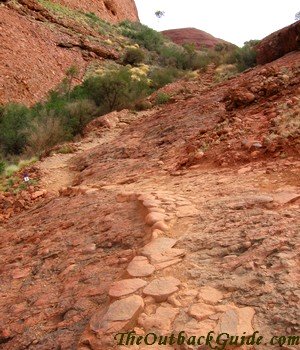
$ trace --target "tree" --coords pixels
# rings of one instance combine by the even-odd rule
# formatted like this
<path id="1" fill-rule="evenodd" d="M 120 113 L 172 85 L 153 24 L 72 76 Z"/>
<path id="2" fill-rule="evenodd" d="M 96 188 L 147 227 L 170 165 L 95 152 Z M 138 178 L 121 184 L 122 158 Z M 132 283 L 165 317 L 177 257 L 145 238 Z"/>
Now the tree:
<path id="1" fill-rule="evenodd" d="M 57 90 L 59 94 L 66 95 L 69 99 L 74 79 L 78 77 L 79 73 L 79 69 L 75 66 L 72 66 L 68 68 L 66 72 L 66 76 L 58 87 Z"/>
<path id="2" fill-rule="evenodd" d="M 155 12 L 155 16 L 159 19 L 163 17 L 165 14 L 165 13 L 166 12 L 162 11 L 159 10 Z"/>
<path id="3" fill-rule="evenodd" d="M 300 11 L 295 14 L 295 19 L 296 21 L 300 20 Z"/>

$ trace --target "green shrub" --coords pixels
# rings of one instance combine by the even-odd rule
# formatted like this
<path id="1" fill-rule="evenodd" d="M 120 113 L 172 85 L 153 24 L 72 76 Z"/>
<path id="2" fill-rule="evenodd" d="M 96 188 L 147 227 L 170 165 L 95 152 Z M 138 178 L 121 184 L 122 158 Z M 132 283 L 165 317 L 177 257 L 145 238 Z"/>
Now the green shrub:
<path id="1" fill-rule="evenodd" d="M 68 92 L 62 93 L 56 90 L 50 92 L 48 99 L 44 104 L 39 104 L 34 107 L 32 112 L 36 124 L 37 119 L 39 120 L 40 128 L 47 118 L 47 114 L 51 118 L 58 119 L 64 135 L 64 140 L 68 140 L 75 135 L 82 133 L 83 129 L 88 122 L 98 115 L 98 109 L 94 102 L 91 99 L 83 98 L 83 96 L 86 92 L 83 94 L 79 87 L 75 90 L 79 97 L 73 98 L 73 92 Z M 51 124 L 53 128 L 55 126 Z"/>
<path id="2" fill-rule="evenodd" d="M 251 40 L 247 42 L 246 41 L 242 48 L 236 48 L 233 52 L 233 53 L 229 55 L 226 61 L 226 63 L 231 64 L 236 64 L 239 72 L 241 72 L 256 65 L 256 58 L 257 54 L 254 48 L 255 46 L 259 41 L 257 40 Z"/>
<path id="3" fill-rule="evenodd" d="M 100 108 L 102 114 L 115 110 L 119 110 L 123 108 L 130 108 L 135 101 L 149 94 L 149 89 L 146 77 L 141 77 L 137 80 L 132 78 L 130 70 L 123 66 L 121 69 L 108 72 L 100 76 L 91 77 L 84 81 L 82 88 L 85 92 Z"/>
<path id="4" fill-rule="evenodd" d="M 169 44 L 171 45 L 165 45 L 161 48 L 159 52 L 160 56 L 159 58 L 161 66 L 162 65 L 167 66 L 176 67 L 179 69 L 185 69 L 187 65 L 186 63 L 186 59 L 185 52 L 183 48 L 173 44 Z"/>
<path id="5" fill-rule="evenodd" d="M 170 101 L 171 96 L 165 93 L 161 92 L 159 92 L 156 97 L 155 102 L 156 104 L 161 105 L 159 104 L 164 104 Z"/>
<path id="6" fill-rule="evenodd" d="M 152 82 L 152 87 L 156 90 L 176 80 L 177 79 L 182 76 L 182 72 L 177 69 L 178 68 L 170 67 L 165 67 L 160 68 L 156 68 L 151 71 L 149 76 Z"/>
<path id="7" fill-rule="evenodd" d="M 89 13 L 85 13 L 85 16 L 89 18 L 91 21 L 95 23 L 99 21 L 100 20 L 96 14 L 92 12 L 87 12 Z"/>
<path id="8" fill-rule="evenodd" d="M 73 153 L 77 150 L 75 148 L 70 145 L 66 144 L 64 145 L 62 145 L 57 151 L 57 153 L 62 154 L 68 154 Z"/>
<path id="9" fill-rule="evenodd" d="M 123 61 L 125 64 L 136 65 L 140 63 L 144 62 L 144 61 L 146 57 L 144 51 L 138 48 L 132 47 L 126 49 L 123 59 Z"/>
<path id="10" fill-rule="evenodd" d="M 132 39 L 150 51 L 158 51 L 162 45 L 164 41 L 163 35 L 149 27 L 138 22 L 122 21 L 120 25 L 122 35 Z"/>
<path id="11" fill-rule="evenodd" d="M 10 177 L 14 175 L 14 174 L 20 170 L 20 167 L 19 166 L 15 164 L 10 164 L 12 165 L 7 166 L 5 170 L 5 175 L 6 177 Z"/>
<path id="12" fill-rule="evenodd" d="M 88 21 L 91 25 L 93 27 L 99 28 L 98 29 L 99 33 L 102 34 L 106 35 L 105 34 L 113 32 L 113 25 L 106 21 L 98 17 L 95 13 L 91 12 L 87 12 L 89 13 L 84 13 Z"/>
<path id="13" fill-rule="evenodd" d="M 26 135 L 24 131 L 28 125 L 29 121 L 29 116 L 30 112 L 28 108 L 22 105 L 18 104 L 8 104 L 1 113 L 2 115 L 0 121 L 0 145 L 5 155 L 12 154 L 20 154 L 23 150 L 26 144 Z"/>
<path id="14" fill-rule="evenodd" d="M 48 111 L 44 109 L 41 114 L 40 117 L 35 119 L 31 124 L 26 131 L 27 133 L 27 138 L 26 153 L 31 156 L 34 155 L 40 155 L 44 152 L 50 149 L 58 143 L 64 141 L 67 137 L 63 123 L 63 120 L 56 117 L 54 111 Z"/>
<path id="15" fill-rule="evenodd" d="M 168 45 L 161 46 L 160 55 L 160 61 L 161 65 L 175 67 L 179 69 L 186 70 L 193 70 L 206 68 L 207 65 L 211 62 L 212 58 L 208 53 L 204 52 L 197 51 L 194 44 L 185 44 L 182 46 L 172 44 Z"/>
<path id="16" fill-rule="evenodd" d="M 4 161 L 0 161 L 0 175 L 2 175 L 4 173 L 6 165 Z"/>
<path id="17" fill-rule="evenodd" d="M 84 127 L 94 118 L 98 116 L 98 112 L 99 110 L 96 105 L 94 101 L 87 99 L 78 100 L 72 101 L 67 103 L 65 107 L 67 118 L 65 122 L 66 127 L 72 136 L 74 136 L 78 134 L 82 135 Z"/>
<path id="18" fill-rule="evenodd" d="M 134 108 L 135 106 L 135 110 L 140 111 L 142 111 L 147 110 L 152 108 L 152 103 L 150 101 L 144 100 L 140 100 L 136 102 Z"/>
<path id="19" fill-rule="evenodd" d="M 32 165 L 38 161 L 38 158 L 36 157 L 32 157 L 29 159 L 23 159 L 19 161 L 18 165 L 20 168 L 20 169 L 31 166 Z"/>

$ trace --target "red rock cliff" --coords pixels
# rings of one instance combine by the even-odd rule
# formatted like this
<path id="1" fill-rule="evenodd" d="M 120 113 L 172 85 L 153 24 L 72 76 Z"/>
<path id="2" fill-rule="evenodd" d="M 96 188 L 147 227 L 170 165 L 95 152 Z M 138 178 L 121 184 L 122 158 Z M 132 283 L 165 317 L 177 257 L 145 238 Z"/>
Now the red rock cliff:
<path id="1" fill-rule="evenodd" d="M 137 21 L 139 20 L 136 6 L 134 0 L 78 0 L 54 0 L 52 1 L 74 9 L 78 9 L 87 12 L 93 12 L 101 18 L 113 23 L 127 19 L 133 21 Z"/>
<path id="2" fill-rule="evenodd" d="M 19 102 L 29 105 L 44 98 L 47 93 L 62 81 L 68 68 L 73 65 L 79 68 L 81 77 L 93 60 L 102 60 L 108 58 L 116 59 L 118 55 L 115 43 L 109 45 L 105 42 L 108 38 L 104 33 L 100 33 L 98 29 L 71 15 L 62 17 L 58 12 L 48 10 L 52 6 L 50 0 L 47 6 L 35 0 L 18 0 L 18 2 L 0 0 L 0 103 Z M 93 12 L 101 18 L 113 23 L 127 19 L 134 21 L 139 20 L 134 0 L 99 0 L 95 1 L 63 0 L 53 0 L 60 4 L 83 12 L 75 12 L 78 17 L 84 16 L 84 12 Z"/>
<path id="3" fill-rule="evenodd" d="M 271 62 L 281 57 L 290 52 L 300 49 L 300 21 L 298 21 L 291 25 L 277 31 L 271 34 L 265 38 L 258 44 L 256 48 L 257 54 L 257 64 L 263 64 Z"/>

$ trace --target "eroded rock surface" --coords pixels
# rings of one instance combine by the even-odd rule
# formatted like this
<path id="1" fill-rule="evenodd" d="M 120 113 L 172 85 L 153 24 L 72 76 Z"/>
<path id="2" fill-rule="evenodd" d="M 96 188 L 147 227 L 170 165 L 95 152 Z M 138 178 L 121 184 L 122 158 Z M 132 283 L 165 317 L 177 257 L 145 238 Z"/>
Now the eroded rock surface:
<path id="1" fill-rule="evenodd" d="M 21 196 L 30 195 L 30 206 L 15 210 L 13 196 L 1 197 L 1 209 L 5 212 L 0 230 L 0 271 L 2 277 L 0 287 L 0 343 L 3 350 L 31 349 L 38 350 L 77 348 L 81 350 L 117 349 L 113 334 L 131 329 L 141 336 L 150 331 L 176 333 L 183 331 L 188 335 L 225 331 L 241 334 L 257 330 L 266 338 L 279 334 L 293 335 L 299 332 L 298 255 L 300 205 L 299 196 L 299 134 L 293 129 L 299 107 L 299 53 L 293 53 L 262 67 L 258 67 L 221 84 L 215 84 L 210 70 L 192 82 L 177 82 L 166 87 L 166 91 L 174 91 L 174 100 L 165 105 L 135 114 L 127 111 L 107 116 L 106 125 L 95 123 L 86 138 L 76 144 L 76 152 L 71 155 L 53 155 L 36 164 L 40 178 L 40 186 Z M 255 95 L 255 99 L 243 100 L 245 88 Z M 151 213 L 162 214 L 154 224 L 147 219 Z M 131 346 L 135 350 L 147 349 L 145 344 Z M 50 169 L 54 173 L 52 182 L 46 175 Z M 188 96 L 182 91 L 183 87 L 190 89 Z M 235 94 L 227 94 L 230 88 L 234 88 Z"/>
<path id="2" fill-rule="evenodd" d="M 257 60 L 258 64 L 264 64 L 275 60 L 290 52 L 300 49 L 300 21 L 298 21 L 290 25 L 271 34 L 265 38 L 256 46 L 257 56 Z"/>

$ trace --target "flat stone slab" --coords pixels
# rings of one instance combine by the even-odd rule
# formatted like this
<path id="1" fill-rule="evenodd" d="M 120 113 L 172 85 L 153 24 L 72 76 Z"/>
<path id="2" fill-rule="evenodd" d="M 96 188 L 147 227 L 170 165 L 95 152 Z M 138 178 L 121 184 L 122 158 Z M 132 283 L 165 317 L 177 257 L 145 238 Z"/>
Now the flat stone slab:
<path id="1" fill-rule="evenodd" d="M 145 295 L 153 297 L 157 302 L 161 302 L 167 300 L 168 297 L 179 290 L 178 287 L 181 283 L 179 280 L 171 276 L 169 277 L 164 277 L 158 278 L 152 281 L 149 285 L 144 288 L 143 292 Z"/>
<path id="2" fill-rule="evenodd" d="M 274 201 L 273 197 L 266 195 L 250 195 L 252 196 L 248 196 L 242 197 L 229 199 L 219 200 L 219 204 L 221 204 L 224 200 L 224 202 L 228 202 L 227 204 L 228 208 L 236 210 L 253 207 L 257 205 L 261 205 L 263 206 L 273 202 Z"/>
<path id="3" fill-rule="evenodd" d="M 168 250 L 174 246 L 176 244 L 177 240 L 171 238 L 165 237 L 158 237 L 146 245 L 141 249 L 141 253 L 145 256 L 149 257 L 152 255 L 156 254 L 160 254 Z"/>
<path id="4" fill-rule="evenodd" d="M 233 334 L 241 336 L 242 335 L 251 335 L 254 331 L 252 326 L 252 322 L 255 312 L 254 308 L 248 307 L 243 308 L 239 308 L 231 309 L 225 312 L 220 316 L 216 331 L 218 334 L 222 333 L 226 333 Z"/>
<path id="5" fill-rule="evenodd" d="M 134 324 L 142 312 L 144 308 L 144 302 L 142 297 L 135 295 L 133 295 L 126 298 L 113 302 L 109 307 L 106 313 L 103 314 L 103 311 L 100 311 L 93 315 L 90 321 L 90 327 L 93 332 L 100 334 L 104 334 L 113 333 L 122 330 L 127 330 L 131 328 Z"/>
<path id="6" fill-rule="evenodd" d="M 218 290 L 212 287 L 208 286 L 205 286 L 200 288 L 200 293 L 199 291 L 198 298 L 199 300 L 203 300 L 205 303 L 212 304 L 216 304 L 223 299 L 223 293 Z"/>
<path id="7" fill-rule="evenodd" d="M 154 264 L 166 262 L 179 258 L 184 257 L 186 252 L 185 251 L 184 249 L 178 249 L 172 248 L 160 253 L 155 253 L 150 255 L 149 258 L 151 263 Z"/>
<path id="8" fill-rule="evenodd" d="M 127 271 L 130 276 L 135 277 L 144 277 L 149 276 L 155 271 L 155 267 L 149 263 L 149 261 L 147 257 L 143 256 L 136 256 L 129 264 L 127 268 Z"/>
<path id="9" fill-rule="evenodd" d="M 279 204 L 282 205 L 292 202 L 296 201 L 296 200 L 300 199 L 300 195 L 299 193 L 285 192 L 280 192 L 273 195 L 273 197 L 274 201 Z"/>
<path id="10" fill-rule="evenodd" d="M 111 321 L 123 321 L 132 319 L 136 313 L 144 307 L 144 303 L 142 298 L 140 296 L 134 295 L 128 297 L 124 299 L 118 300 L 111 304 L 106 315 L 105 315 L 104 319 Z"/>
<path id="11" fill-rule="evenodd" d="M 126 279 L 114 282 L 110 288 L 108 294 L 112 297 L 117 298 L 125 296 L 131 294 L 135 293 L 138 290 L 143 287 L 147 284 L 147 282 L 141 279 L 135 278 L 131 279 Z"/>

